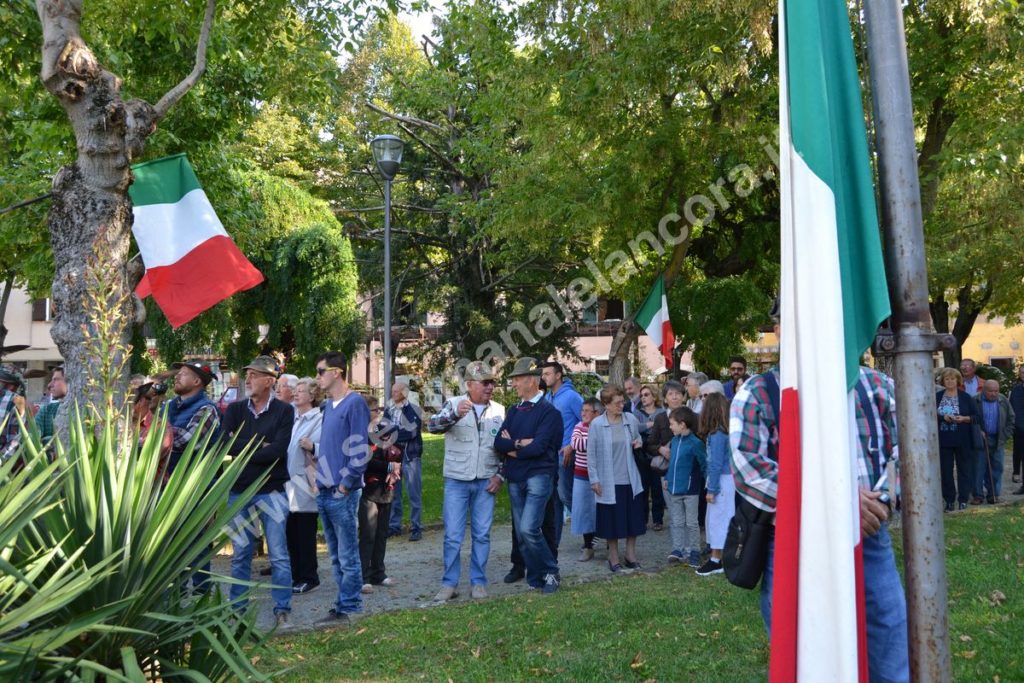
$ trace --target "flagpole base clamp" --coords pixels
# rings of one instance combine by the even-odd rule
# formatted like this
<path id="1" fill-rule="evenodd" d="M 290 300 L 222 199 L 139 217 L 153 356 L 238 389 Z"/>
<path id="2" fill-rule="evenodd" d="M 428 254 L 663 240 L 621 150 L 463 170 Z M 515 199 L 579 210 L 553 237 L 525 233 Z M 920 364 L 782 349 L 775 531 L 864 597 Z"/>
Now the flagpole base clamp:
<path id="1" fill-rule="evenodd" d="M 930 353 L 955 349 L 957 345 L 956 339 L 952 334 L 938 333 L 923 330 L 912 324 L 903 327 L 898 335 L 893 330 L 888 319 L 879 328 L 874 342 L 872 346 L 872 353 L 877 357 L 888 357 L 900 354 L 925 352 Z"/>

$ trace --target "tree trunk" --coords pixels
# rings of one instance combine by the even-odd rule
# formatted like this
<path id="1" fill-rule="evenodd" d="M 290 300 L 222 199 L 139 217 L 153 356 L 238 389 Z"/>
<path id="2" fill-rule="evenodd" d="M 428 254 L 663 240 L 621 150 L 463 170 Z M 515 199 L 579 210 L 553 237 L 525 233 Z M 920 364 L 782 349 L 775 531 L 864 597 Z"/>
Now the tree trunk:
<path id="1" fill-rule="evenodd" d="M 51 333 L 63 357 L 69 392 L 57 418 L 57 429 L 60 434 L 74 405 L 84 414 L 123 394 L 127 383 L 127 351 L 135 309 L 131 293 L 141 276 L 141 268 L 128 268 L 132 207 L 127 192 L 132 180 L 130 165 L 142 153 L 144 142 L 168 110 L 195 84 L 205 68 L 205 53 L 215 2 L 208 0 L 193 71 L 154 106 L 137 98 L 126 102 L 121 97 L 121 79 L 102 68 L 78 31 L 84 0 L 35 0 L 43 35 L 41 79 L 47 90 L 57 98 L 72 124 L 79 156 L 75 162 L 59 170 L 53 181 L 53 201 L 48 221 L 56 269 L 51 295 L 56 312 Z M 95 376 L 102 368 L 108 376 Z"/>
<path id="2" fill-rule="evenodd" d="M 13 286 L 13 273 L 9 273 L 4 282 L 2 294 L 0 294 L 0 350 L 6 345 L 6 336 L 9 330 L 5 327 L 6 314 L 10 296 Z"/>

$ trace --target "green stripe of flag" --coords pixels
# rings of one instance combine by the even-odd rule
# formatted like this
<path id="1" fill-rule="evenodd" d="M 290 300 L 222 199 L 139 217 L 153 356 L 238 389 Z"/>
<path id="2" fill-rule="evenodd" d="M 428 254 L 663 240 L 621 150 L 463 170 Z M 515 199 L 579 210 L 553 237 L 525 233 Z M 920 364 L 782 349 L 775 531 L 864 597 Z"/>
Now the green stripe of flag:
<path id="1" fill-rule="evenodd" d="M 890 310 L 865 130 L 861 93 L 846 5 L 842 0 L 788 0 L 786 18 L 792 144 L 813 172 L 832 189 L 835 195 L 844 318 L 847 380 L 850 387 L 856 379 L 859 359 L 874 339 L 878 325 L 890 314 Z"/>
<path id="2" fill-rule="evenodd" d="M 134 181 L 128 190 L 134 205 L 139 206 L 158 204 L 176 203 L 188 193 L 201 187 L 184 153 L 149 161 L 133 166 Z"/>

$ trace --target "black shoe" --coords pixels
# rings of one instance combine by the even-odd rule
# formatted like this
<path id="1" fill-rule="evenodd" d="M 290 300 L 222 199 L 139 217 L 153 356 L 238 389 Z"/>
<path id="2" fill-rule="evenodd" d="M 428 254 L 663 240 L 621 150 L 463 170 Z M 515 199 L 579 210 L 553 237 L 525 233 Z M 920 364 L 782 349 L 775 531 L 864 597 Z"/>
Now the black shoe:
<path id="1" fill-rule="evenodd" d="M 272 573 L 272 567 L 268 566 L 259 571 L 260 576 L 270 576 Z"/>
<path id="2" fill-rule="evenodd" d="M 631 561 L 627 559 L 623 562 L 624 567 L 630 569 L 637 570 L 641 569 L 641 564 L 637 561 Z"/>
<path id="3" fill-rule="evenodd" d="M 504 583 L 511 584 L 521 580 L 525 577 L 525 570 L 517 566 L 513 566 L 511 570 L 507 573 L 503 579 Z"/>
<path id="4" fill-rule="evenodd" d="M 1024 487 L 1021 487 L 1021 488 L 1015 491 L 1014 494 L 1015 495 L 1024 495 Z"/>
<path id="5" fill-rule="evenodd" d="M 328 611 L 328 615 L 321 619 L 318 623 L 341 625 L 351 625 L 351 619 L 348 613 L 340 612 L 333 608 Z"/>
<path id="6" fill-rule="evenodd" d="M 410 534 L 409 541 L 412 542 L 416 542 L 422 540 L 422 530 L 415 530 Z"/>
<path id="7" fill-rule="evenodd" d="M 958 505 L 958 510 L 963 510 L 967 509 L 968 506 L 966 502 L 960 502 Z"/>
<path id="8" fill-rule="evenodd" d="M 293 585 L 293 594 L 304 594 L 313 591 L 319 587 L 319 582 L 315 583 L 305 582 L 301 582 Z"/>
<path id="9" fill-rule="evenodd" d="M 402 530 L 400 529 L 389 529 L 388 534 L 387 533 L 388 538 L 396 537 L 402 535 Z"/>
<path id="10" fill-rule="evenodd" d="M 701 567 L 696 570 L 696 574 L 700 576 L 707 576 L 722 573 L 724 572 L 721 562 L 716 562 L 709 559 Z"/>

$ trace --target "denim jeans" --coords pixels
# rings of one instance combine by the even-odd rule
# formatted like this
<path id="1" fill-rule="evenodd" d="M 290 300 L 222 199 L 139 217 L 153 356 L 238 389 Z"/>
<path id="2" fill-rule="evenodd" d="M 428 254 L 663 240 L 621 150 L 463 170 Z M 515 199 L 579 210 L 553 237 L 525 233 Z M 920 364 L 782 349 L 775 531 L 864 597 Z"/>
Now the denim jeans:
<path id="1" fill-rule="evenodd" d="M 361 493 L 361 489 L 354 490 L 345 495 L 336 494 L 334 489 L 324 489 L 318 494 L 317 503 L 321 519 L 338 590 L 334 608 L 338 613 L 356 613 L 362 611 L 361 591 L 363 583 L 358 534 L 358 516 Z"/>
<path id="2" fill-rule="evenodd" d="M 490 534 L 495 509 L 495 495 L 486 491 L 490 479 L 479 479 L 464 481 L 445 477 L 444 482 L 444 493 L 443 506 L 444 536 L 443 552 L 444 570 L 442 584 L 453 588 L 458 586 L 461 574 L 461 548 L 465 535 L 467 515 L 470 519 L 472 545 L 471 549 L 470 580 L 472 585 L 487 585 L 486 571 L 489 554 Z"/>
<path id="3" fill-rule="evenodd" d="M 984 447 L 978 451 L 979 455 L 976 465 L 976 480 L 974 492 L 977 497 L 991 499 L 1001 495 L 1001 481 L 1004 464 L 1004 453 L 1002 447 L 994 448 L 990 446 L 988 452 Z M 988 444 L 996 443 L 996 438 L 989 438 Z"/>
<path id="4" fill-rule="evenodd" d="M 877 534 L 862 537 L 866 629 L 869 675 L 870 683 L 899 683 L 910 682 L 906 602 L 904 592 L 896 566 L 887 523 L 883 523 Z M 774 539 L 769 546 L 768 560 L 761 584 L 761 609 L 770 641 L 771 635 L 770 627 L 772 606 L 771 597 L 774 556 Z"/>
<path id="5" fill-rule="evenodd" d="M 421 519 L 422 501 L 422 461 L 421 457 L 408 458 L 403 456 L 401 479 L 396 485 L 390 520 L 390 530 L 395 533 L 399 533 L 402 527 L 403 509 L 402 495 L 403 487 L 407 490 L 410 508 L 410 528 L 411 532 L 422 531 Z"/>
<path id="6" fill-rule="evenodd" d="M 231 523 L 231 535 L 233 546 L 233 554 L 231 564 L 231 575 L 234 580 L 250 581 L 255 529 L 255 515 L 259 517 L 264 531 L 271 568 L 271 596 L 274 601 L 274 614 L 289 612 L 293 586 L 286 530 L 289 512 L 287 499 L 283 492 L 254 495 Z M 246 606 L 250 587 L 232 583 L 229 594 L 233 604 L 240 609 Z M 231 493 L 227 504 L 232 505 L 241 494 Z"/>
<path id="7" fill-rule="evenodd" d="M 519 545 L 525 564 L 527 581 L 532 587 L 542 585 L 546 574 L 558 574 L 557 562 L 543 535 L 542 528 L 546 508 L 551 497 L 554 482 L 552 474 L 536 474 L 521 482 L 509 482 L 509 494 L 515 527 L 519 540 Z"/>
<path id="8" fill-rule="evenodd" d="M 572 510 L 572 498 L 574 478 L 574 464 L 571 460 L 568 466 L 559 465 L 557 473 L 555 511 L 555 538 L 556 548 L 560 545 L 565 519 L 565 513 Z"/>

